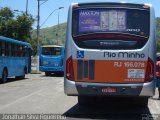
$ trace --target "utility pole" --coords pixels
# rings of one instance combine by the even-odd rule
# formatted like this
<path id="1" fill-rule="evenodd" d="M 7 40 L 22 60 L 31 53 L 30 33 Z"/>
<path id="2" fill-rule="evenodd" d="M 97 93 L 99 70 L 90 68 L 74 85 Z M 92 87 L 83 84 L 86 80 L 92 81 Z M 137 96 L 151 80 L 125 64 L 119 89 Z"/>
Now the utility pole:
<path id="1" fill-rule="evenodd" d="M 57 45 L 58 45 L 59 33 L 58 34 L 59 30 L 59 8 L 58 11 L 58 19 L 57 32 Z"/>
<path id="2" fill-rule="evenodd" d="M 40 6 L 49 0 L 37 0 L 38 4 L 38 10 L 37 23 L 37 69 L 36 67 L 37 71 L 38 73 L 39 71 L 39 46 L 40 48 L 39 40 L 40 26 Z M 40 5 L 40 1 L 45 1 L 41 4 Z"/>
<path id="3" fill-rule="evenodd" d="M 59 33 L 59 15 L 60 11 L 59 10 L 65 8 L 63 7 L 59 7 L 58 9 L 58 20 L 57 31 L 57 35 L 56 33 L 57 39 L 57 45 L 58 45 Z"/>
<path id="4" fill-rule="evenodd" d="M 39 27 L 40 17 L 40 2 L 41 1 L 37 0 L 38 2 L 38 10 L 37 23 L 37 72 L 39 72 L 39 33 L 40 25 Z"/>
<path id="5" fill-rule="evenodd" d="M 28 0 L 26 0 L 26 16 L 28 13 L 27 14 L 28 11 Z"/>

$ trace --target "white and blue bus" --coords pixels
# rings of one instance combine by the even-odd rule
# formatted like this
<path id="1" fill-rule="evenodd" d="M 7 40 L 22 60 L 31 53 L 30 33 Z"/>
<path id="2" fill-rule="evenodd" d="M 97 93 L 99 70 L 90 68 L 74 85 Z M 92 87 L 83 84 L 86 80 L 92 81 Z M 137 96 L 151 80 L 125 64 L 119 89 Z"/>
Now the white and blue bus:
<path id="1" fill-rule="evenodd" d="M 30 44 L 25 42 L 23 42 L 9 38 L 1 36 L 0 37 L 0 82 L 3 83 L 7 82 L 7 78 L 10 77 L 14 77 L 14 76 L 19 79 L 24 79 L 26 74 L 31 72 L 31 60 L 32 48 Z"/>
<path id="2" fill-rule="evenodd" d="M 55 76 L 56 75 L 63 75 L 64 71 L 64 63 L 63 65 L 64 57 L 64 46 L 52 45 L 45 45 L 40 47 L 39 57 L 40 67 L 39 66 L 40 71 L 45 72 L 45 75 L 48 76 L 52 74 L 53 72 Z"/>
<path id="3" fill-rule="evenodd" d="M 95 3 L 75 3 L 70 6 L 68 14 L 67 34 L 66 35 L 65 58 L 66 64 L 65 68 L 64 85 L 64 90 L 67 95 L 74 96 L 78 96 L 78 101 L 81 105 L 88 101 L 95 100 L 91 97 L 103 96 L 112 97 L 129 97 L 139 101 L 138 103 L 144 105 L 148 105 L 148 98 L 154 95 L 155 89 L 155 79 L 156 81 L 155 72 L 156 49 L 155 30 L 155 15 L 153 7 L 151 4 L 145 4 L 123 3 L 119 2 L 115 3 L 109 2 L 97 2 Z"/>

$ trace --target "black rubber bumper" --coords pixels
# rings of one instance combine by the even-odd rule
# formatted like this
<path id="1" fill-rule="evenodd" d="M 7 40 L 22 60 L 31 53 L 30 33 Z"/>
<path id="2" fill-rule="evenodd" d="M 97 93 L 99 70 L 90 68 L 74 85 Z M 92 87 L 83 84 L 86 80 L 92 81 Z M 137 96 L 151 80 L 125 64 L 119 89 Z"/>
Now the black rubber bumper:
<path id="1" fill-rule="evenodd" d="M 88 96 L 88 95 L 93 96 L 130 96 L 134 97 L 135 96 L 139 96 L 141 92 L 142 88 L 142 86 L 135 86 L 137 87 L 129 86 L 106 86 L 108 87 L 104 86 L 93 86 L 87 85 L 89 86 L 84 86 L 77 84 L 76 85 L 77 90 L 79 94 L 79 95 L 83 95 Z M 115 92 L 107 91 L 106 89 L 113 89 L 117 91 Z"/>

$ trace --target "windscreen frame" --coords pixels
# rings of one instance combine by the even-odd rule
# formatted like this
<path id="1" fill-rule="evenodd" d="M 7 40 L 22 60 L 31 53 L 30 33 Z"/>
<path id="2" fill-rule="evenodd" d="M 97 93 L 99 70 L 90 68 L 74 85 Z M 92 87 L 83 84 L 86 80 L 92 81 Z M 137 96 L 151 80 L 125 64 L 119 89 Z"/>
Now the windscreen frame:
<path id="1" fill-rule="evenodd" d="M 83 35 L 87 34 L 102 33 L 116 33 L 120 34 L 118 33 L 123 34 L 123 33 L 126 34 L 130 34 L 126 32 L 116 31 L 109 31 L 105 32 L 107 31 L 97 32 L 91 32 L 79 34 L 75 34 L 76 32 L 79 33 L 81 32 L 78 32 L 79 27 L 77 27 L 79 24 L 79 18 L 78 14 L 75 16 L 76 13 L 74 13 L 80 10 L 85 10 L 94 9 L 92 10 L 98 9 L 115 10 L 120 10 L 128 12 L 126 11 L 128 10 L 132 10 L 145 11 L 143 12 L 147 11 L 148 13 L 147 19 L 148 23 L 147 30 L 148 28 L 148 33 L 147 35 L 149 36 L 140 36 L 142 37 L 149 38 L 150 32 L 150 11 L 149 7 L 148 9 L 143 8 L 139 8 L 139 5 L 136 9 L 136 6 L 132 8 L 124 7 L 116 6 L 118 7 L 113 6 L 115 7 L 109 6 L 111 7 L 103 7 L 105 6 L 101 7 L 99 6 L 93 7 L 95 6 L 88 6 L 90 7 L 84 6 L 83 7 L 79 6 L 81 7 L 76 7 L 74 8 L 73 6 L 72 17 L 72 35 L 73 39 L 74 37 Z M 135 29 L 125 28 L 129 31 L 134 31 L 136 32 L 140 30 L 136 29 Z M 141 35 L 132 34 L 131 35 L 139 36 Z M 77 19 L 75 20 L 74 19 L 75 17 Z M 77 21 L 77 23 L 75 22 L 76 21 Z M 74 28 L 75 27 L 77 28 Z"/>
<path id="2" fill-rule="evenodd" d="M 76 6 L 73 6 L 72 11 L 72 29 L 71 34 L 72 32 L 72 37 L 77 46 L 81 48 L 94 49 L 113 49 L 111 48 L 113 47 L 108 48 L 104 47 L 99 47 L 95 46 L 95 48 L 87 46 L 83 46 L 82 44 L 83 41 L 87 43 L 89 41 L 93 41 L 95 40 L 93 36 L 97 36 L 97 39 L 102 40 L 102 41 L 99 42 L 103 42 L 103 40 L 116 40 L 122 41 L 122 44 L 129 39 L 130 45 L 134 40 L 140 43 L 140 45 L 136 45 L 135 47 L 131 47 L 123 48 L 124 47 L 113 48 L 114 49 L 118 50 L 120 49 L 124 50 L 129 49 L 139 49 L 143 47 L 147 42 L 150 36 L 150 7 L 143 4 L 114 4 L 110 3 L 112 4 L 93 4 L 95 5 L 89 4 L 84 4 L 82 5 L 80 4 Z M 78 30 L 79 18 L 78 13 L 76 17 L 74 16 L 75 12 L 76 11 L 83 10 L 87 10 L 89 9 L 98 9 L 115 10 L 120 10 L 124 11 L 131 10 L 129 11 L 133 10 L 145 12 L 147 14 L 146 19 L 147 17 L 147 25 L 149 26 L 143 26 L 147 28 L 147 36 L 142 36 L 134 34 L 124 32 L 120 31 L 116 32 L 118 31 L 104 32 L 105 31 L 99 32 L 91 32 L 80 34 L 75 34 Z M 123 39 L 119 38 L 118 40 L 119 35 L 120 36 L 123 36 Z M 73 18 L 77 18 L 76 20 Z M 77 21 L 76 23 L 73 21 Z M 143 31 L 142 34 L 144 34 Z M 103 38 L 100 37 L 103 36 Z M 82 43 L 78 43 L 79 42 L 80 42 Z M 96 41 L 95 43 L 97 44 Z M 77 20 L 78 18 L 78 22 Z M 123 41 L 121 40 L 125 40 Z M 113 43 L 114 44 L 112 41 L 111 42 Z"/>

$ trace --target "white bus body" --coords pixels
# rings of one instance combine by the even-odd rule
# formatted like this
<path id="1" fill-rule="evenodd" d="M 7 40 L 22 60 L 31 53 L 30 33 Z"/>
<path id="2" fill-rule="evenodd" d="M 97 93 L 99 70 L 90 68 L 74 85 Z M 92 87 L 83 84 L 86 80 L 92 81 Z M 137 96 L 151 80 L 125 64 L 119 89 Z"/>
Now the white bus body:
<path id="1" fill-rule="evenodd" d="M 64 78 L 64 90 L 66 95 L 73 96 L 79 96 L 79 103 L 84 96 L 92 96 L 125 97 L 144 98 L 145 105 L 147 104 L 148 98 L 154 95 L 155 89 L 155 79 L 156 81 L 155 72 L 156 49 L 155 30 L 155 21 L 154 10 L 151 4 L 116 3 L 98 2 L 100 3 L 76 3 L 71 5 L 69 9 L 68 18 L 67 30 L 66 34 L 65 59 L 66 62 Z"/>

